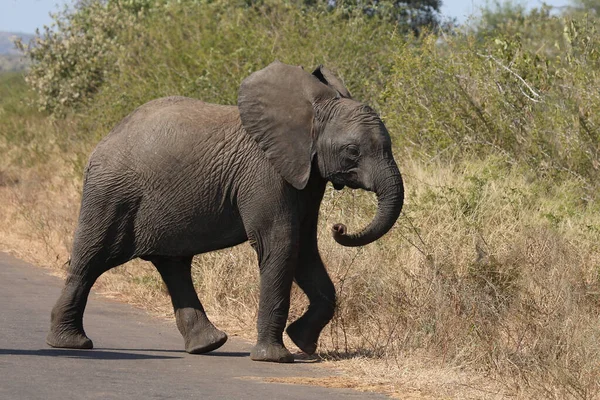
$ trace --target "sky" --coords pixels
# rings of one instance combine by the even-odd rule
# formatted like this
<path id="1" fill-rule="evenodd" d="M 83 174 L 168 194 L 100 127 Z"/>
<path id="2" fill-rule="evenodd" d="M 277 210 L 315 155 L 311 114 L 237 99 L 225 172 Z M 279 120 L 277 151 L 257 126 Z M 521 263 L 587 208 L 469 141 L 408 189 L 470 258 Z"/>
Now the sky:
<path id="1" fill-rule="evenodd" d="M 481 7 L 486 5 L 489 2 L 485 0 L 442 0 L 442 14 L 448 16 L 457 18 L 461 22 L 465 21 L 468 16 L 478 11 Z M 538 7 L 545 3 L 552 6 L 559 7 L 570 4 L 569 0 L 544 0 L 543 2 L 540 0 L 515 0 L 512 2 L 519 4 L 523 4 L 529 7 Z M 499 0 L 502 4 L 504 0 Z"/>
<path id="2" fill-rule="evenodd" d="M 0 0 L 0 31 L 28 33 L 34 33 L 37 27 L 41 28 L 44 25 L 48 25 L 52 22 L 49 13 L 58 11 L 57 5 L 63 5 L 70 2 L 70 0 Z"/>
<path id="3" fill-rule="evenodd" d="M 70 4 L 71 0 L 0 0 L 0 31 L 18 32 L 27 33 L 34 33 L 36 28 L 40 28 L 44 25 L 49 25 L 51 21 L 48 13 L 55 12 L 65 4 Z M 461 22 L 465 20 L 468 16 L 477 11 L 481 6 L 486 4 L 486 0 L 443 0 L 442 13 L 444 15 L 455 17 Z M 555 6 L 563 6 L 569 3 L 569 0 L 545 0 L 545 3 Z M 523 0 L 518 2 L 533 7 L 541 5 L 541 0 Z"/>

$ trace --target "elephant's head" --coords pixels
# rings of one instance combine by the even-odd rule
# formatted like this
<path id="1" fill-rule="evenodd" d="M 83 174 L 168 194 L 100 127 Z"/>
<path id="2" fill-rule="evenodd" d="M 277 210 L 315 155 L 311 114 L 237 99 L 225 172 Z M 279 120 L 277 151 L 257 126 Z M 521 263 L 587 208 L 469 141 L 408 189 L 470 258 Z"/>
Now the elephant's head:
<path id="1" fill-rule="evenodd" d="M 336 190 L 344 187 L 359 188 L 375 192 L 378 198 L 378 211 L 371 223 L 357 234 L 347 234 L 345 224 L 333 225 L 333 237 L 339 243 L 346 246 L 359 246 L 368 244 L 378 239 L 390 230 L 402 210 L 404 192 L 402 178 L 393 157 L 389 133 L 379 117 L 371 108 L 352 99 L 349 93 L 340 80 L 324 67 L 319 67 L 311 74 L 298 67 L 287 65 L 276 61 L 265 68 L 254 73 L 243 81 L 239 91 L 238 104 L 243 127 L 257 142 L 275 168 L 287 182 L 300 190 L 305 188 L 311 173 L 311 168 L 318 168 L 320 175 L 333 183 Z"/>

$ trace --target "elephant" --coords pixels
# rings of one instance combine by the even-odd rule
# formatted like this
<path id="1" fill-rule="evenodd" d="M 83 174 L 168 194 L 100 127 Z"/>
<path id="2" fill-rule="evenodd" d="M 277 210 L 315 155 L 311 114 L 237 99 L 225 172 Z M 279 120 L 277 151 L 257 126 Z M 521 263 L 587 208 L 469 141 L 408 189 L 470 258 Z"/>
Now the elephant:
<path id="1" fill-rule="evenodd" d="M 93 344 L 83 329 L 83 315 L 91 288 L 101 274 L 134 258 L 151 261 L 161 275 L 172 301 L 177 325 L 189 354 L 201 354 L 217 349 L 226 342 L 228 336 L 210 322 L 194 288 L 191 273 L 192 258 L 196 255 L 249 242 L 257 254 L 260 285 L 256 343 L 249 357 L 255 361 L 294 362 L 294 357 L 282 342 L 284 330 L 299 349 L 310 355 L 315 353 L 321 331 L 333 317 L 336 305 L 336 291 L 319 254 L 317 242 L 317 225 L 320 206 L 328 181 L 339 191 L 345 187 L 375 192 L 377 199 L 377 210 L 371 221 L 359 231 L 350 234 L 344 224 L 333 224 L 332 234 L 335 241 L 343 246 L 363 246 L 378 240 L 393 227 L 402 209 L 404 200 L 403 180 L 393 155 L 390 135 L 377 113 L 370 107 L 355 100 L 339 78 L 322 64 L 311 73 L 300 67 L 276 61 L 243 79 L 239 88 L 237 105 L 216 105 L 185 97 L 158 98 L 140 106 L 118 123 L 93 151 L 85 168 L 80 213 L 74 237 L 67 278 L 59 298 L 52 309 L 50 329 L 46 341 L 51 347 L 91 349 Z M 308 296 L 309 304 L 304 314 L 286 328 L 293 281 Z"/>

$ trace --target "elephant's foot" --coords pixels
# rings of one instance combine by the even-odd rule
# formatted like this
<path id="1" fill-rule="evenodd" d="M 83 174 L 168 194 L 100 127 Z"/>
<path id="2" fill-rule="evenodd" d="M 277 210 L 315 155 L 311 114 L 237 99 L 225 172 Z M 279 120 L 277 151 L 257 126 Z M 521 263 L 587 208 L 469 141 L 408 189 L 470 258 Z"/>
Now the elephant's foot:
<path id="1" fill-rule="evenodd" d="M 286 332 L 292 341 L 306 354 L 311 355 L 315 353 L 317 347 L 317 343 L 319 335 L 319 332 L 316 333 L 312 330 L 307 327 L 305 322 L 303 319 L 299 319 L 287 327 Z"/>
<path id="2" fill-rule="evenodd" d="M 93 342 L 82 332 L 71 329 L 61 329 L 57 327 L 51 329 L 46 338 L 46 342 L 49 346 L 57 348 L 89 349 L 93 349 Z"/>
<path id="3" fill-rule="evenodd" d="M 207 318 L 203 310 L 192 308 L 181 308 L 176 310 L 176 320 L 178 328 L 184 339 L 186 352 L 193 354 L 200 354 L 212 351 L 222 346 L 227 340 L 227 335 L 215 327 Z"/>
<path id="4" fill-rule="evenodd" d="M 226 334 L 218 329 L 211 325 L 211 326 L 205 328 L 196 334 L 192 333 L 185 341 L 185 351 L 191 354 L 200 354 L 209 352 L 219 348 L 226 342 L 228 338 Z"/>
<path id="5" fill-rule="evenodd" d="M 255 361 L 265 361 L 283 363 L 290 363 L 294 362 L 294 358 L 292 354 L 281 344 L 257 343 L 250 353 L 250 358 Z"/>

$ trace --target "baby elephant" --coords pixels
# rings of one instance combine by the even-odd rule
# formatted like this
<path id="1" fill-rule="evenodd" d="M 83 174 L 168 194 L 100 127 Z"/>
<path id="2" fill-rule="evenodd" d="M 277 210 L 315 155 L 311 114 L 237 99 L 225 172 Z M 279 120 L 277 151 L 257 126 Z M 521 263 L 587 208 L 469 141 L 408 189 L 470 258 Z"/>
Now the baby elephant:
<path id="1" fill-rule="evenodd" d="M 343 224 L 333 225 L 333 238 L 342 246 L 362 246 L 377 240 L 390 230 L 401 212 L 404 196 L 402 179 L 392 153 L 390 136 L 378 115 L 369 107 L 354 100 L 338 78 L 321 65 L 312 73 L 276 61 L 246 78 L 240 86 L 237 106 L 215 105 L 184 97 L 169 97 L 152 101 L 138 108 L 120 122 L 96 147 L 85 170 L 81 209 L 74 240 L 69 273 L 62 293 L 53 309 L 47 343 L 52 347 L 93 348 L 83 329 L 83 315 L 90 289 L 101 274 L 136 257 L 151 261 L 161 275 L 171 296 L 177 323 L 188 353 L 204 353 L 220 348 L 228 337 L 209 321 L 195 291 L 191 276 L 191 263 L 194 255 L 237 245 L 248 240 L 257 253 L 260 273 L 260 296 L 257 327 L 258 339 L 250 355 L 254 361 L 293 362 L 294 358 L 283 344 L 282 337 L 289 311 L 291 285 L 294 280 L 309 298 L 310 306 L 304 315 L 287 327 L 287 334 L 302 351 L 311 354 L 315 352 L 320 333 L 333 316 L 335 307 L 335 289 L 320 257 L 317 244 L 317 223 L 320 206 L 328 180 L 339 190 L 345 186 L 376 192 L 379 208 L 370 224 L 357 233 L 349 234 Z"/>

